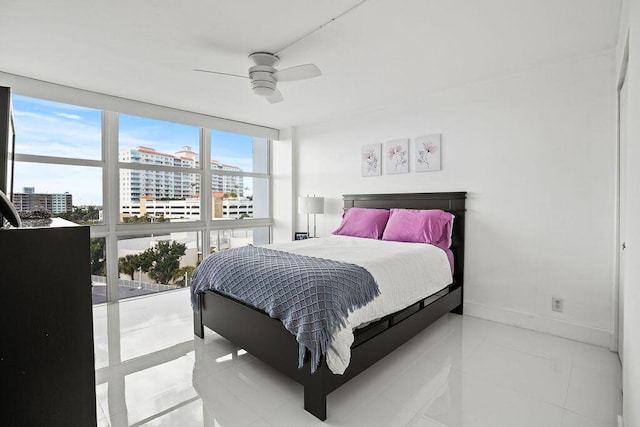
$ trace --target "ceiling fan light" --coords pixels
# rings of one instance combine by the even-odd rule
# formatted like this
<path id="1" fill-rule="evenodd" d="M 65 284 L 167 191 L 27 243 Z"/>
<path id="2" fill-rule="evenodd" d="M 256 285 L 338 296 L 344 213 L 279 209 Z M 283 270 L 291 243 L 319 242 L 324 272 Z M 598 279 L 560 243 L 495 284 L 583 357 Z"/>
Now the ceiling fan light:
<path id="1" fill-rule="evenodd" d="M 269 96 L 273 94 L 275 89 L 274 87 L 260 86 L 255 86 L 253 87 L 253 91 L 256 95 L 263 96 Z"/>
<path id="2" fill-rule="evenodd" d="M 274 81 L 266 80 L 253 80 L 251 81 L 253 91 L 256 95 L 263 96 L 269 96 L 273 94 L 276 88 L 276 85 Z"/>
<path id="3" fill-rule="evenodd" d="M 274 93 L 274 89 L 265 87 L 255 87 L 254 86 L 253 91 L 256 95 L 267 97 L 265 96 L 269 96 Z"/>

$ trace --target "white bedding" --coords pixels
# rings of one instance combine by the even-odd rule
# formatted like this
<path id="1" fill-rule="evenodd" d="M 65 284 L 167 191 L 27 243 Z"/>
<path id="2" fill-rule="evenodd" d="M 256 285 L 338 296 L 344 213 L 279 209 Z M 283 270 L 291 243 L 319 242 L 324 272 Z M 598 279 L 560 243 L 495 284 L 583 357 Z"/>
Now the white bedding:
<path id="1" fill-rule="evenodd" d="M 373 321 L 400 310 L 442 289 L 452 282 L 451 268 L 445 252 L 437 247 L 427 244 L 398 242 L 333 235 L 329 237 L 267 245 L 272 249 L 355 264 L 367 269 L 375 279 L 380 289 L 380 295 L 368 304 L 350 313 L 346 326 L 335 333 L 327 357 L 328 366 L 334 374 L 343 374 L 350 362 L 350 348 L 354 340 L 353 329 L 363 324 Z"/>

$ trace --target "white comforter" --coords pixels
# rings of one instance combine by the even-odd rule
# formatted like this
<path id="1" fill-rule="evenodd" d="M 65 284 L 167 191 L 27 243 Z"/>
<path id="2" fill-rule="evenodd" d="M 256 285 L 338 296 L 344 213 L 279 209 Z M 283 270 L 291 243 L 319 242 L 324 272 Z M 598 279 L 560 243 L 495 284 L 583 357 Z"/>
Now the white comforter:
<path id="1" fill-rule="evenodd" d="M 368 270 L 376 280 L 380 290 L 380 295 L 365 306 L 350 313 L 345 326 L 334 334 L 330 348 L 326 355 L 329 369 L 336 374 L 343 374 L 350 362 L 350 348 L 354 339 L 353 330 L 363 324 L 373 321 L 400 310 L 442 289 L 452 282 L 451 270 L 445 251 L 428 244 L 396 242 L 333 235 L 329 237 L 267 245 L 272 249 L 356 264 Z"/>

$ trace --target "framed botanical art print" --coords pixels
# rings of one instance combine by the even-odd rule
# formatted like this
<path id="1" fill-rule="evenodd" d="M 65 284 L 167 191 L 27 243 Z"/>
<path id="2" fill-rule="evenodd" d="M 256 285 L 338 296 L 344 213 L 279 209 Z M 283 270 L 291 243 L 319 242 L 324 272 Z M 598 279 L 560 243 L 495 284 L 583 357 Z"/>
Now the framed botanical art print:
<path id="1" fill-rule="evenodd" d="M 441 134 L 433 134 L 424 136 L 416 137 L 415 142 L 415 168 L 416 172 L 437 171 L 441 170 Z"/>
<path id="2" fill-rule="evenodd" d="M 363 177 L 370 176 L 374 176 L 381 175 L 381 144 L 371 144 L 362 146 L 361 151 L 361 174 Z"/>
<path id="3" fill-rule="evenodd" d="M 386 174 L 393 174 L 408 173 L 409 169 L 409 155 L 408 151 L 409 147 L 409 139 L 397 139 L 385 143 L 385 154 Z"/>

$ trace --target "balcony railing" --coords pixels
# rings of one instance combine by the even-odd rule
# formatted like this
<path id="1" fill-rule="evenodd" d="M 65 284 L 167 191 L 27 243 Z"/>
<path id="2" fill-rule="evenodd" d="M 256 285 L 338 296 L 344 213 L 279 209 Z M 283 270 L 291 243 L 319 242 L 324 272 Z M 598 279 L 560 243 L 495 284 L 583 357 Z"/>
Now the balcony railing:
<path id="1" fill-rule="evenodd" d="M 118 286 L 133 289 L 145 290 L 155 292 L 162 292 L 162 291 L 178 289 L 180 288 L 180 286 L 159 284 L 155 283 L 151 283 L 138 280 L 134 280 L 118 278 Z M 101 285 L 106 286 L 106 276 L 98 276 L 92 275 L 91 278 L 92 284 L 100 286 Z"/>

